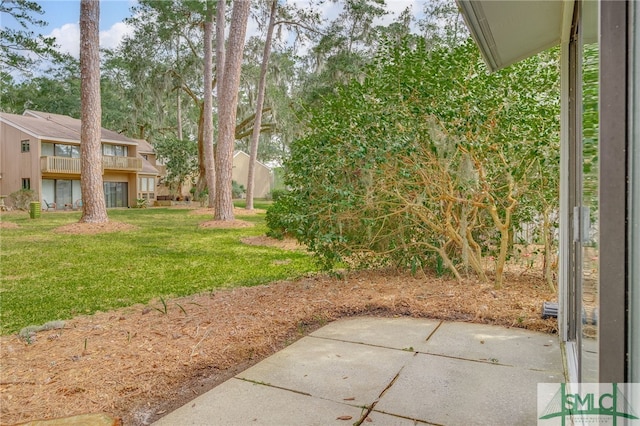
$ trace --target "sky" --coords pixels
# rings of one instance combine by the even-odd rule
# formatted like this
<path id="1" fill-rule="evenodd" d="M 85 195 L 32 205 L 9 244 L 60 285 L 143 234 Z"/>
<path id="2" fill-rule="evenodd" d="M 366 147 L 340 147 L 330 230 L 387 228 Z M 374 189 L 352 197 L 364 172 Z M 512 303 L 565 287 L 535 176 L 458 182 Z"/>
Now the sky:
<path id="1" fill-rule="evenodd" d="M 80 0 L 36 0 L 42 7 L 44 14 L 41 18 L 49 24 L 45 27 L 35 29 L 36 32 L 48 36 L 55 36 L 62 52 L 69 53 L 75 57 L 79 58 L 79 18 Z M 137 0 L 101 0 L 100 21 L 100 40 L 101 48 L 116 48 L 120 40 L 133 31 L 122 21 L 127 17 L 131 16 L 131 7 L 137 4 Z M 421 13 L 424 0 L 387 0 L 388 10 L 393 13 L 385 18 L 385 22 L 379 23 L 388 23 L 408 6 L 412 6 L 415 16 Z M 323 7 L 323 13 L 326 18 L 336 16 L 339 11 L 339 6 L 327 1 Z M 257 25 L 249 22 L 248 37 L 253 32 L 257 31 Z M 300 4 L 307 3 L 307 0 L 288 0 Z M 2 26 L 11 25 L 8 23 L 2 23 Z"/>
<path id="2" fill-rule="evenodd" d="M 43 35 L 55 36 L 61 51 L 72 54 L 76 59 L 79 55 L 79 18 L 80 4 L 79 0 L 37 0 L 44 12 L 42 19 L 48 22 L 48 26 L 38 29 Z M 136 4 L 137 0 L 100 0 L 100 43 L 102 48 L 115 48 L 123 37 L 132 31 L 123 21 L 127 17 L 131 16 L 130 8 Z"/>

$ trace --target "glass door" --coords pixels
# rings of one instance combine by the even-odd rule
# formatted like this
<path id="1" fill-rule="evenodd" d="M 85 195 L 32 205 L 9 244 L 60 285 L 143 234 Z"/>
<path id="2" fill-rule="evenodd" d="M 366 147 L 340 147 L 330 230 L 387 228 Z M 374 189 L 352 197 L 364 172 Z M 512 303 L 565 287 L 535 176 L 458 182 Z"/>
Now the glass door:
<path id="1" fill-rule="evenodd" d="M 72 206 L 73 202 L 72 193 L 72 181 L 68 180 L 57 179 L 55 182 L 55 201 L 59 209 Z"/>
<path id="2" fill-rule="evenodd" d="M 640 383 L 640 333 L 636 330 L 640 330 L 640 82 L 637 78 L 631 82 L 632 88 L 630 103 L 631 116 L 630 125 L 631 143 L 629 204 L 631 211 L 628 233 L 630 237 L 630 251 L 628 261 L 630 268 L 629 310 L 628 329 L 637 331 L 628 333 L 629 363 L 628 382 Z M 640 76 L 640 8 L 638 3 L 631 3 L 631 18 L 632 27 L 631 74 L 635 76 Z"/>
<path id="3" fill-rule="evenodd" d="M 581 190 L 581 205 L 580 242 L 581 260 L 578 293 L 579 325 L 578 323 L 580 360 L 579 371 L 581 382 L 598 382 L 598 346 L 599 298 L 599 222 L 598 218 L 599 164 L 599 66 L 598 19 L 598 4 L 594 1 L 584 1 L 582 5 L 582 13 L 580 37 L 581 53 L 581 148 L 580 157 L 581 167 L 575 171 L 580 172 Z"/>
<path id="4" fill-rule="evenodd" d="M 128 184 L 125 182 L 104 182 L 104 189 L 106 208 L 122 207 L 128 207 Z"/>

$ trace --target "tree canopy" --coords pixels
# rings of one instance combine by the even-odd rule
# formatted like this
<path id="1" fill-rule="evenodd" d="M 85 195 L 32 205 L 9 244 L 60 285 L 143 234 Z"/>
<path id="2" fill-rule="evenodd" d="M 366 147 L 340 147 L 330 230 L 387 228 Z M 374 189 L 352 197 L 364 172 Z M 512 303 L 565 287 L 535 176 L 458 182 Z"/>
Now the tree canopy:
<path id="1" fill-rule="evenodd" d="M 47 22 L 37 17 L 43 14 L 42 8 L 37 2 L 29 0 L 0 0 L 0 16 L 4 22 L 0 32 L 0 66 L 2 75 L 15 71 L 30 75 L 39 59 L 58 56 L 55 46 L 55 38 L 44 36 L 35 32 L 32 28 L 44 27 Z M 17 28 L 7 27 L 7 21 L 14 21 Z"/>

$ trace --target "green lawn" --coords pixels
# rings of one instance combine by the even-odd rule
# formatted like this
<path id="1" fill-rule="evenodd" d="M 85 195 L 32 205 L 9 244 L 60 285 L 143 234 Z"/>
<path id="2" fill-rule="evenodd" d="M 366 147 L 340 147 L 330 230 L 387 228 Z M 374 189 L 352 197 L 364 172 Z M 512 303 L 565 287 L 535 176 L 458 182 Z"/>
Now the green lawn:
<path id="1" fill-rule="evenodd" d="M 18 223 L 19 229 L 2 229 L 0 237 L 0 334 L 13 333 L 28 325 L 39 325 L 52 320 L 67 319 L 79 314 L 87 314 L 140 303 L 146 303 L 155 298 L 187 295 L 228 287 L 257 285 L 280 279 L 297 277 L 316 269 L 313 261 L 307 254 L 271 248 L 245 245 L 239 241 L 241 237 L 265 234 L 264 214 L 237 218 L 257 223 L 254 228 L 232 229 L 202 229 L 197 224 L 213 218 L 207 215 L 195 215 L 184 209 L 153 208 L 147 209 L 109 210 L 110 220 L 134 224 L 138 229 L 133 231 L 92 235 L 68 235 L 51 232 L 55 227 L 78 221 L 80 213 L 44 213 L 40 219 L 30 219 L 28 214 L 3 214 L 2 221 Z M 267 207 L 259 203 L 256 208 Z"/>

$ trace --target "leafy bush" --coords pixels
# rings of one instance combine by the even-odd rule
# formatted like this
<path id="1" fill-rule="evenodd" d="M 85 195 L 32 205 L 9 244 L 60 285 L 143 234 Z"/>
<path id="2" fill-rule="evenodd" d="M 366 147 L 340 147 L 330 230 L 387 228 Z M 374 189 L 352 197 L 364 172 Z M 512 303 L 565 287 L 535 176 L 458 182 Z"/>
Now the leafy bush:
<path id="1" fill-rule="evenodd" d="M 288 190 L 284 189 L 273 189 L 270 194 L 270 198 L 275 202 L 288 193 Z"/>
<path id="2" fill-rule="evenodd" d="M 310 249 L 327 268 L 341 259 L 355 265 L 390 264 L 415 271 L 422 268 L 449 269 L 459 280 L 464 273 L 476 273 L 482 281 L 489 280 L 484 272 L 485 257 L 490 255 L 496 258 L 496 286 L 500 286 L 513 226 L 520 208 L 544 210 L 557 201 L 558 153 L 558 76 L 556 52 L 550 52 L 489 75 L 477 49 L 471 41 L 457 48 L 428 51 L 424 45 L 383 48 L 376 62 L 366 70 L 366 78 L 338 88 L 308 109 L 307 132 L 291 145 L 291 157 L 286 163 L 285 183 L 291 190 L 285 197 L 277 201 L 267 215 L 267 222 L 272 236 L 293 235 Z"/>
<path id="3" fill-rule="evenodd" d="M 13 206 L 18 209 L 26 211 L 30 210 L 30 203 L 34 201 L 40 201 L 36 192 L 30 189 L 21 189 L 10 194 L 8 199 Z"/>
<path id="4" fill-rule="evenodd" d="M 235 199 L 242 198 L 246 191 L 243 185 L 240 184 L 234 180 L 233 182 L 232 180 L 232 197 Z"/>
<path id="5" fill-rule="evenodd" d="M 301 223 L 302 217 L 298 214 L 294 204 L 296 200 L 285 192 L 267 209 L 266 215 L 265 219 L 268 227 L 267 235 L 273 238 L 282 239 L 286 236 L 295 237 L 298 230 L 301 229 Z"/>
<path id="6" fill-rule="evenodd" d="M 135 204 L 134 208 L 147 208 L 148 206 L 148 200 L 143 198 L 139 198 L 137 199 L 136 200 L 136 206 Z"/>
<path id="7" fill-rule="evenodd" d="M 208 188 L 205 188 L 205 189 L 201 191 L 197 191 L 195 186 L 194 186 L 189 190 L 192 195 L 194 201 L 199 202 L 201 206 L 205 206 L 207 204 L 208 200 Z"/>

